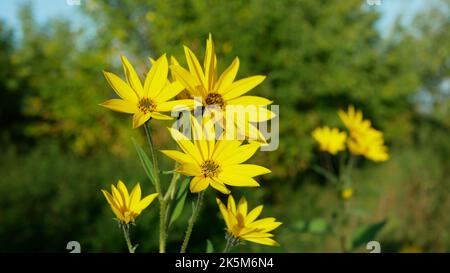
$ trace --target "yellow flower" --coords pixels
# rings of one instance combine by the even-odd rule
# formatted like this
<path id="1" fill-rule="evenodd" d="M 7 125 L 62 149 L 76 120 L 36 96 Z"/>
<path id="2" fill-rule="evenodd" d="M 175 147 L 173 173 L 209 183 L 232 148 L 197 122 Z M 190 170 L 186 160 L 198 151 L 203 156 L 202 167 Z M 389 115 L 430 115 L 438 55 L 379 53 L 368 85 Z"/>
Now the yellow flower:
<path id="1" fill-rule="evenodd" d="M 221 118 L 226 119 L 226 111 L 229 111 L 232 122 L 229 123 L 236 127 L 237 134 L 253 139 L 265 142 L 265 138 L 262 134 L 252 123 L 266 121 L 271 119 L 276 115 L 271 111 L 264 108 L 273 102 L 263 97 L 253 96 L 242 96 L 261 83 L 265 78 L 265 76 L 257 75 L 234 81 L 239 68 L 239 59 L 236 57 L 230 66 L 219 76 L 217 70 L 217 59 L 211 34 L 206 43 L 206 49 L 203 66 L 201 66 L 196 56 L 186 45 L 184 49 L 189 71 L 180 66 L 175 59 L 170 68 L 175 79 L 183 84 L 192 97 L 201 97 L 203 106 L 216 106 L 219 110 L 224 111 Z M 239 113 L 239 109 L 244 109 L 248 115 L 241 118 L 236 118 L 230 112 Z"/>
<path id="2" fill-rule="evenodd" d="M 178 82 L 168 82 L 168 62 L 165 54 L 153 63 L 151 68 L 147 75 L 143 86 L 136 72 L 125 56 L 121 57 L 126 78 L 126 82 L 121 79 L 115 74 L 108 72 L 104 72 L 104 76 L 115 92 L 121 98 L 106 101 L 100 105 L 112 110 L 130 114 L 134 114 L 133 119 L 133 128 L 137 128 L 152 118 L 160 120 L 169 120 L 173 117 L 159 113 L 172 111 L 174 108 L 185 106 L 191 108 L 193 107 L 193 100 L 182 100 L 168 101 L 182 91 L 185 88 Z"/>
<path id="3" fill-rule="evenodd" d="M 382 132 L 379 131 L 372 128 L 371 128 L 361 131 L 354 137 L 350 138 L 348 145 L 350 152 L 356 155 L 361 155 L 373 161 L 378 162 L 385 161 L 389 159 L 389 155 L 387 151 L 387 148 L 384 144 L 384 140 Z"/>
<path id="4" fill-rule="evenodd" d="M 217 201 L 222 215 L 226 224 L 227 230 L 232 237 L 264 245 L 274 246 L 278 244 L 276 241 L 271 238 L 274 234 L 269 233 L 282 224 L 281 222 L 277 222 L 275 218 L 272 217 L 256 220 L 262 211 L 263 207 L 262 205 L 259 206 L 247 213 L 248 209 L 246 198 L 241 198 L 237 206 L 237 208 L 233 197 L 229 194 L 227 208 L 217 197 Z"/>
<path id="5" fill-rule="evenodd" d="M 341 195 L 342 199 L 347 200 L 348 200 L 352 197 L 354 192 L 353 188 L 349 187 L 344 189 L 343 189 L 341 193 Z"/>
<path id="6" fill-rule="evenodd" d="M 127 224 L 134 221 L 141 213 L 145 208 L 147 208 L 158 195 L 158 193 L 154 193 L 149 195 L 142 199 L 141 198 L 141 189 L 139 183 L 137 183 L 130 194 L 129 194 L 127 189 L 123 182 L 119 180 L 116 187 L 113 185 L 111 185 L 111 194 L 105 190 L 102 191 L 110 206 L 117 219 L 121 221 L 122 223 Z"/>
<path id="7" fill-rule="evenodd" d="M 172 150 L 161 150 L 165 155 L 180 163 L 176 171 L 184 175 L 193 177 L 190 183 L 190 189 L 192 193 L 203 191 L 210 185 L 217 190 L 226 194 L 230 193 L 225 184 L 232 186 L 237 186 L 258 187 L 259 183 L 252 177 L 265 174 L 270 173 L 269 169 L 257 165 L 249 164 L 241 164 L 252 156 L 261 145 L 255 141 L 249 144 L 241 145 L 243 141 L 233 140 L 215 140 L 214 125 L 203 120 L 202 127 L 193 116 L 191 116 L 192 134 L 192 141 L 177 130 L 169 128 L 172 137 L 177 143 L 183 152 Z"/>
<path id="8" fill-rule="evenodd" d="M 327 152 L 331 154 L 336 155 L 340 151 L 345 150 L 345 145 L 347 137 L 346 132 L 340 132 L 339 129 L 335 128 L 330 129 L 330 128 L 326 126 L 322 128 L 316 128 L 312 134 L 314 139 L 318 142 L 320 146 L 320 150 Z"/>
<path id="9" fill-rule="evenodd" d="M 366 130 L 371 127 L 371 123 L 369 120 L 365 120 L 363 119 L 363 115 L 361 110 L 356 110 L 353 105 L 348 106 L 348 111 L 347 113 L 342 110 L 338 110 L 338 114 L 341 120 L 350 132 L 350 136 L 354 136 L 360 132 Z"/>

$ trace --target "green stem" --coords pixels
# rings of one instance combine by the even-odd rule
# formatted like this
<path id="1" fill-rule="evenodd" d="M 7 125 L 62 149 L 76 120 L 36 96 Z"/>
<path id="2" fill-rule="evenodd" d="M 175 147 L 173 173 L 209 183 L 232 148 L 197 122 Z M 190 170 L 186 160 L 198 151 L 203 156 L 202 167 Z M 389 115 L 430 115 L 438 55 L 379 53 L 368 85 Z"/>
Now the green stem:
<path id="1" fill-rule="evenodd" d="M 155 177 L 155 184 L 156 190 L 159 194 L 158 199 L 160 203 L 160 225 L 159 230 L 160 228 L 159 235 L 159 252 L 164 254 L 166 245 L 166 219 L 165 215 L 166 207 L 167 203 L 162 194 L 159 172 L 158 162 L 154 151 L 153 144 L 150 132 L 150 128 L 148 122 L 144 123 L 144 127 L 151 155 L 154 169 Z"/>
<path id="2" fill-rule="evenodd" d="M 233 240 L 232 236 L 231 236 L 227 234 L 227 240 L 226 245 L 224 249 L 223 253 L 229 253 L 230 250 L 232 246 L 232 240 Z"/>
<path id="3" fill-rule="evenodd" d="M 192 214 L 190 219 L 189 219 L 185 237 L 181 247 L 180 253 L 185 253 L 189 242 L 194 225 L 199 213 L 203 199 L 204 193 L 206 191 L 202 191 L 198 194 L 198 198 Z"/>
<path id="4" fill-rule="evenodd" d="M 130 237 L 130 229 L 129 225 L 125 224 L 121 224 L 121 225 L 123 232 L 125 240 L 126 241 L 129 252 L 130 253 L 134 253 L 134 248 L 131 242 Z"/>

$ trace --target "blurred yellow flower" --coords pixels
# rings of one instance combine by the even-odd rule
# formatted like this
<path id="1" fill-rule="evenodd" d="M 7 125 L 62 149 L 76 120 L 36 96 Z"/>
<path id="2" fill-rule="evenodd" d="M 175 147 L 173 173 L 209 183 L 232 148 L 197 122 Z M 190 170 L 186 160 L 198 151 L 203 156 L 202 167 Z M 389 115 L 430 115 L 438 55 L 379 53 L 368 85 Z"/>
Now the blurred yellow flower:
<path id="1" fill-rule="evenodd" d="M 361 111 L 356 109 L 351 105 L 349 105 L 347 114 L 343 110 L 339 110 L 338 114 L 344 124 L 348 129 L 350 133 L 350 137 L 348 141 L 348 147 L 351 153 L 355 155 L 361 155 L 373 161 L 378 162 L 385 161 L 389 159 L 387 148 L 384 143 L 383 133 L 371 127 L 371 121 L 363 119 L 363 115 Z"/>
<path id="2" fill-rule="evenodd" d="M 178 82 L 168 82 L 168 62 L 165 54 L 153 63 L 151 68 L 147 75 L 143 86 L 136 72 L 125 56 L 121 57 L 126 78 L 126 82 L 121 79 L 115 74 L 108 72 L 104 72 L 104 76 L 120 99 L 111 99 L 99 104 L 114 111 L 133 114 L 133 128 L 137 128 L 152 118 L 162 120 L 169 120 L 173 118 L 159 112 L 168 112 L 173 110 L 178 107 L 193 107 L 194 101 L 189 99 L 185 100 L 179 100 L 169 101 L 185 88 Z"/>
<path id="3" fill-rule="evenodd" d="M 248 144 L 242 145 L 242 141 L 234 140 L 216 140 L 215 135 L 214 126 L 210 123 L 208 127 L 205 119 L 200 126 L 195 118 L 191 116 L 192 132 L 192 141 L 177 130 L 169 128 L 172 137 L 177 143 L 183 152 L 174 150 L 161 150 L 165 155 L 180 163 L 176 171 L 184 175 L 193 177 L 190 183 L 190 189 L 192 193 L 203 191 L 210 185 L 217 190 L 225 194 L 229 194 L 230 192 L 225 185 L 236 186 L 258 187 L 260 185 L 253 177 L 272 172 L 268 169 L 257 165 L 249 164 L 241 164 L 252 156 L 261 145 L 255 141 Z"/>
<path id="4" fill-rule="evenodd" d="M 345 111 L 339 109 L 338 114 L 341 120 L 350 132 L 350 136 L 354 136 L 360 132 L 366 130 L 371 127 L 371 123 L 369 120 L 365 120 L 363 119 L 363 115 L 361 110 L 356 110 L 352 104 L 348 108 L 348 112 L 343 112 Z"/>
<path id="5" fill-rule="evenodd" d="M 340 151 L 345 150 L 345 147 L 347 136 L 346 132 L 340 132 L 338 128 L 330 128 L 326 126 L 324 127 L 315 129 L 312 134 L 313 138 L 318 142 L 320 146 L 320 150 L 327 152 L 331 154 L 336 155 Z"/>
<path id="6" fill-rule="evenodd" d="M 242 96 L 261 83 L 266 77 L 260 75 L 249 77 L 235 81 L 236 76 L 239 68 L 239 59 L 236 57 L 230 66 L 218 77 L 217 64 L 217 59 L 211 34 L 206 43 L 206 49 L 203 66 L 202 68 L 196 56 L 186 45 L 184 49 L 189 71 L 179 65 L 176 59 L 170 67 L 173 75 L 176 80 L 183 84 L 192 97 L 201 97 L 203 106 L 215 106 L 223 111 L 227 111 L 227 109 L 237 109 L 232 106 L 243 106 L 253 112 L 246 117 L 242 118 L 235 118 L 234 115 L 230 115 L 233 120 L 232 124 L 237 130 L 238 134 L 265 142 L 264 135 L 251 123 L 266 121 L 272 119 L 276 114 L 262 106 L 267 106 L 273 102 L 263 97 L 253 96 Z M 227 116 L 226 113 L 222 113 L 224 120 Z"/>
<path id="7" fill-rule="evenodd" d="M 217 198 L 216 200 L 218 204 L 226 225 L 228 233 L 234 238 L 240 239 L 260 244 L 272 246 L 279 245 L 276 241 L 272 239 L 273 234 L 269 233 L 282 224 L 281 222 L 277 222 L 275 218 L 271 217 L 256 220 L 261 213 L 264 206 L 261 205 L 248 212 L 248 206 L 245 198 L 241 198 L 237 206 L 233 197 L 229 194 L 227 207 Z"/>
<path id="8" fill-rule="evenodd" d="M 349 187 L 346 188 L 341 191 L 341 195 L 342 199 L 347 200 L 348 200 L 352 197 L 354 192 L 353 188 Z"/>
<path id="9" fill-rule="evenodd" d="M 114 214 L 122 223 L 127 224 L 134 221 L 141 213 L 145 208 L 147 208 L 158 195 L 158 193 L 154 193 L 149 195 L 142 199 L 141 198 L 141 190 L 140 185 L 141 184 L 137 183 L 131 192 L 131 194 L 129 194 L 127 189 L 123 182 L 119 180 L 117 186 L 111 185 L 111 194 L 105 190 L 102 191 Z"/>

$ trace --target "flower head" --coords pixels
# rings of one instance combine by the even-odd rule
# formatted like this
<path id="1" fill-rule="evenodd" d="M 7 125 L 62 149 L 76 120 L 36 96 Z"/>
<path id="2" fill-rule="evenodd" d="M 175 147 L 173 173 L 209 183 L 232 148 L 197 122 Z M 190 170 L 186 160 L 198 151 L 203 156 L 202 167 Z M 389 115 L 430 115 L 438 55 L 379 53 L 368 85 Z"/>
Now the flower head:
<path id="1" fill-rule="evenodd" d="M 389 159 L 389 155 L 387 151 L 387 148 L 384 144 L 384 140 L 382 132 L 372 128 L 368 128 L 368 129 L 361 131 L 354 137 L 350 138 L 348 145 L 350 152 L 356 155 L 361 155 L 373 161 L 378 162 L 385 161 Z"/>
<path id="2" fill-rule="evenodd" d="M 341 120 L 350 132 L 350 135 L 353 136 L 357 135 L 360 132 L 366 130 L 371 127 L 371 123 L 369 120 L 365 120 L 363 119 L 363 115 L 361 110 L 356 110 L 354 106 L 350 105 L 347 112 L 342 111 L 344 110 L 340 110 L 339 109 L 338 114 Z"/>
<path id="3" fill-rule="evenodd" d="M 314 139 L 318 142 L 320 146 L 320 150 L 327 152 L 331 154 L 336 155 L 340 151 L 345 150 L 345 147 L 347 136 L 346 132 L 340 132 L 338 128 L 334 128 L 330 129 L 330 128 L 326 126 L 324 127 L 315 129 L 312 134 Z"/>
<path id="4" fill-rule="evenodd" d="M 114 111 L 133 114 L 133 128 L 137 128 L 152 118 L 162 120 L 169 120 L 173 117 L 159 113 L 172 111 L 175 107 L 184 107 L 193 108 L 193 99 L 169 101 L 185 88 L 177 81 L 170 83 L 167 78 L 168 74 L 168 63 L 165 53 L 158 60 L 154 61 L 150 70 L 147 75 L 143 86 L 136 72 L 125 56 L 121 57 L 126 78 L 126 82 L 114 74 L 109 72 L 104 72 L 104 76 L 119 98 L 107 100 L 100 105 L 105 107 Z"/>
<path id="5" fill-rule="evenodd" d="M 191 192 L 199 192 L 205 190 L 209 185 L 223 193 L 228 194 L 230 192 L 225 185 L 236 186 L 258 187 L 259 183 L 252 177 L 265 174 L 270 173 L 269 169 L 257 165 L 249 164 L 241 164 L 252 156 L 259 148 L 260 144 L 256 142 L 242 145 L 242 141 L 234 140 L 216 140 L 214 127 L 213 123 L 204 119 L 201 126 L 194 117 L 191 117 L 192 130 L 192 141 L 177 130 L 169 128 L 172 137 L 177 143 L 182 151 L 168 150 L 161 150 L 165 155 L 180 163 L 176 171 L 184 175 L 193 177 L 190 183 L 190 188 Z"/>
<path id="6" fill-rule="evenodd" d="M 113 212 L 119 221 L 125 224 L 132 222 L 138 217 L 145 208 L 147 208 L 158 195 L 158 193 L 154 193 L 147 196 L 141 199 L 141 191 L 140 184 L 137 182 L 130 195 L 124 183 L 119 179 L 117 186 L 111 185 L 111 194 L 105 190 L 102 191 Z"/>
<path id="7" fill-rule="evenodd" d="M 256 220 L 261 213 L 264 206 L 261 205 L 248 212 L 248 206 L 245 198 L 241 198 L 237 206 L 233 197 L 229 194 L 227 207 L 218 199 L 216 199 L 225 222 L 229 235 L 236 238 L 260 244 L 272 246 L 277 245 L 277 242 L 271 238 L 273 234 L 269 233 L 282 224 L 281 222 L 277 222 L 275 218 L 271 217 Z"/>
<path id="8" fill-rule="evenodd" d="M 206 43 L 206 50 L 203 64 L 203 68 L 195 55 L 188 47 L 184 47 L 185 54 L 189 70 L 182 67 L 175 61 L 170 67 L 174 78 L 183 85 L 192 97 L 200 97 L 204 106 L 215 106 L 225 112 L 231 109 L 235 109 L 239 106 L 245 107 L 250 114 L 242 119 L 229 115 L 233 120 L 232 124 L 240 135 L 264 142 L 265 139 L 261 132 L 251 122 L 260 122 L 272 119 L 276 115 L 265 107 L 273 102 L 263 97 L 253 96 L 242 96 L 261 83 L 265 78 L 265 76 L 253 76 L 235 81 L 236 76 L 239 68 L 239 59 L 236 57 L 230 66 L 219 76 L 217 69 L 217 58 L 214 49 L 214 44 L 210 33 Z M 224 120 L 227 116 L 226 113 L 221 113 Z"/>

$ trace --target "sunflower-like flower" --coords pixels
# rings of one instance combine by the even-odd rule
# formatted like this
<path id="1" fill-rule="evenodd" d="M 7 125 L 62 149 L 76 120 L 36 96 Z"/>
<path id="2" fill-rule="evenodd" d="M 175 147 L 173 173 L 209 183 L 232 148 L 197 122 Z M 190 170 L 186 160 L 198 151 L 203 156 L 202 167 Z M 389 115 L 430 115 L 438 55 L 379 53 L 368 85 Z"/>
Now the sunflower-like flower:
<path id="1" fill-rule="evenodd" d="M 363 119 L 362 111 L 356 109 L 351 105 L 349 105 L 347 113 L 339 109 L 338 115 L 351 134 L 348 141 L 348 147 L 351 153 L 355 155 L 361 155 L 373 161 L 378 162 L 389 160 L 389 155 L 387 151 L 387 148 L 384 143 L 383 133 L 373 128 L 370 121 Z"/>
<path id="2" fill-rule="evenodd" d="M 238 135 L 262 142 L 266 141 L 262 133 L 251 123 L 266 121 L 271 119 L 276 115 L 271 111 L 264 108 L 273 102 L 263 97 L 253 96 L 242 96 L 261 83 L 266 77 L 259 75 L 249 77 L 235 81 L 236 76 L 239 68 L 239 59 L 236 57 L 229 67 L 218 78 L 217 65 L 217 59 L 211 34 L 206 43 L 206 50 L 203 64 L 203 68 L 194 53 L 188 47 L 184 46 L 185 55 L 189 70 L 182 67 L 174 60 L 170 68 L 175 79 L 183 85 L 193 98 L 201 97 L 203 106 L 214 106 L 220 110 L 224 121 L 227 117 L 231 119 L 230 124 L 232 124 Z M 234 113 L 243 114 L 243 118 L 236 118 Z M 228 116 L 225 111 L 233 112 Z M 247 114 L 241 109 L 245 109 Z"/>
<path id="3" fill-rule="evenodd" d="M 242 197 L 237 205 L 237 207 L 233 197 L 229 194 L 227 207 L 217 198 L 216 200 L 218 204 L 226 225 L 228 234 L 233 238 L 252 242 L 265 245 L 274 246 L 278 244 L 273 238 L 272 240 L 273 234 L 269 233 L 282 224 L 281 222 L 277 222 L 275 218 L 271 217 L 256 220 L 261 213 L 264 206 L 261 205 L 248 212 L 248 207 L 246 199 Z"/>
<path id="4" fill-rule="evenodd" d="M 147 208 L 158 195 L 158 193 L 154 193 L 147 196 L 141 199 L 141 188 L 138 182 L 133 189 L 130 195 L 124 183 L 119 179 L 117 186 L 111 185 L 111 194 L 105 190 L 102 191 L 113 212 L 119 221 L 127 226 L 131 222 L 133 222 L 140 215 L 143 210 Z"/>
<path id="5" fill-rule="evenodd" d="M 260 144 L 256 142 L 242 145 L 243 141 L 233 140 L 222 140 L 220 136 L 216 141 L 214 125 L 210 120 L 204 118 L 201 126 L 198 122 L 195 117 L 191 116 L 192 137 L 192 141 L 187 137 L 175 129 L 169 128 L 171 136 L 175 140 L 182 151 L 170 150 L 162 150 L 161 152 L 181 164 L 176 171 L 184 175 L 193 177 L 190 183 L 190 189 L 192 193 L 200 192 L 211 186 L 217 190 L 225 194 L 229 194 L 230 192 L 225 185 L 236 186 L 257 187 L 260 185 L 253 177 L 269 173 L 272 171 L 259 165 L 247 164 L 241 164 L 250 158 L 259 148 Z"/>
<path id="6" fill-rule="evenodd" d="M 340 132 L 338 128 L 330 128 L 326 126 L 324 127 L 315 129 L 312 134 L 313 138 L 318 142 L 320 146 L 320 150 L 327 152 L 331 154 L 336 155 L 339 151 L 343 151 L 346 147 L 346 143 L 347 135 L 345 132 Z"/>
<path id="7" fill-rule="evenodd" d="M 168 62 L 165 54 L 152 64 L 151 70 L 147 73 L 143 86 L 136 72 L 125 56 L 122 56 L 122 63 L 126 78 L 126 82 L 113 73 L 107 72 L 103 73 L 108 82 L 115 92 L 121 98 L 108 100 L 99 105 L 106 107 L 114 111 L 133 114 L 133 128 L 137 128 L 152 118 L 160 120 L 169 120 L 173 118 L 159 112 L 167 112 L 183 107 L 193 108 L 194 101 L 190 99 L 169 101 L 185 88 L 177 81 L 170 83 L 167 78 L 168 74 Z"/>
<path id="8" fill-rule="evenodd" d="M 361 155 L 372 161 L 379 162 L 385 161 L 389 159 L 389 155 L 386 147 L 384 143 L 383 133 L 379 131 L 372 128 L 368 128 L 363 131 L 359 131 L 358 135 L 355 137 L 351 137 L 348 143 L 348 145 L 350 152 L 356 155 Z"/>

